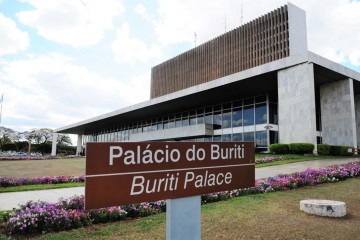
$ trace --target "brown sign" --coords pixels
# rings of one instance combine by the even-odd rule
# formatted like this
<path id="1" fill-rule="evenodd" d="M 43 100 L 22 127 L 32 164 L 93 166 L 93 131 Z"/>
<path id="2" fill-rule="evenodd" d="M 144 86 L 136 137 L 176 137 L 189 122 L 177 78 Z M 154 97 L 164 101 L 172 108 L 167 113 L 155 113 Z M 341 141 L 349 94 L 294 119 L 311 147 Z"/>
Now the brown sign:
<path id="1" fill-rule="evenodd" d="M 234 189 L 254 186 L 255 178 L 254 144 L 250 142 L 146 142 L 137 143 L 87 143 L 86 153 L 86 168 L 85 205 L 86 209 L 93 209 L 114 206 L 122 204 L 178 198 Z"/>

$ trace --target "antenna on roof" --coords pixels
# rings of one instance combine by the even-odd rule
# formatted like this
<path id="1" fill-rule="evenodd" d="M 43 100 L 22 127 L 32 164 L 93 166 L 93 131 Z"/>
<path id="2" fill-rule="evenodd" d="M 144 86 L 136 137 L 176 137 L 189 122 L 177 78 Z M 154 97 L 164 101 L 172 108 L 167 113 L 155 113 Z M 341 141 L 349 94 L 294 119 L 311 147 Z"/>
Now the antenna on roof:
<path id="1" fill-rule="evenodd" d="M 197 35 L 195 31 L 194 34 L 194 47 L 196 47 Z"/>
<path id="2" fill-rule="evenodd" d="M 240 11 L 240 25 L 244 24 L 243 23 L 243 1 L 241 1 L 241 5 L 240 8 L 241 6 Z"/>
<path id="3" fill-rule="evenodd" d="M 224 26 L 225 34 L 227 32 L 227 28 L 226 23 L 227 25 L 226 20 L 226 14 L 224 17 Z"/>

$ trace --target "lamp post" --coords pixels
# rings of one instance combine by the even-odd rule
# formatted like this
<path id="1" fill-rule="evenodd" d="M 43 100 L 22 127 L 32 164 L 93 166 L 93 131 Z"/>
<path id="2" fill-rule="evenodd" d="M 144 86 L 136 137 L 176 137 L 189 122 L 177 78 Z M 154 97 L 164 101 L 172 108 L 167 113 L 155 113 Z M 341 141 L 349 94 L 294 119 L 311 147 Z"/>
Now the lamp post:
<path id="1" fill-rule="evenodd" d="M 266 131 L 267 137 L 268 147 L 268 151 L 271 151 L 269 150 L 270 140 L 270 129 L 271 129 L 274 127 L 272 126 L 268 124 L 269 125 L 267 125 L 264 127 Z"/>

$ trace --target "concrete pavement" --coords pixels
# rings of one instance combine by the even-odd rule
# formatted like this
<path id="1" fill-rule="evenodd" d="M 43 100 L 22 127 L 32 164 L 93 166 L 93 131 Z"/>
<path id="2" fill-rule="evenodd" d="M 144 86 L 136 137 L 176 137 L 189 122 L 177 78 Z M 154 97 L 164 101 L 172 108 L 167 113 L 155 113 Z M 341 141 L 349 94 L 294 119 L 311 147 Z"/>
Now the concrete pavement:
<path id="1" fill-rule="evenodd" d="M 46 190 L 30 191 L 20 192 L 4 193 L 0 193 L 0 210 L 10 210 L 17 207 L 21 204 L 24 204 L 29 201 L 36 201 L 40 200 L 50 202 L 57 202 L 61 198 L 67 198 L 71 197 L 75 195 L 84 195 L 84 187 L 77 187 L 75 188 L 70 188 L 54 189 Z M 315 168 L 315 169 L 333 165 L 337 164 L 341 164 L 352 161 L 356 161 L 357 159 L 345 158 L 347 159 L 342 159 L 318 160 L 302 162 L 281 165 L 277 166 L 273 166 L 261 168 L 256 168 L 255 174 L 257 179 L 265 178 L 274 176 L 278 174 L 287 174 L 308 169 L 309 168 Z"/>
<path id="2" fill-rule="evenodd" d="M 265 178 L 274 176 L 280 174 L 288 174 L 300 171 L 303 171 L 309 168 L 316 169 L 317 169 L 333 165 L 343 164 L 347 162 L 357 161 L 360 159 L 358 158 L 344 158 L 342 159 L 317 160 L 302 162 L 293 163 L 276 166 L 273 166 L 261 168 L 256 168 L 255 177 L 257 179 Z"/>
<path id="3" fill-rule="evenodd" d="M 84 187 L 77 187 L 73 188 L 68 188 L 52 189 L 46 190 L 28 191 L 20 192 L 0 193 L 0 210 L 10 210 L 19 206 L 19 205 L 27 203 L 29 201 L 37 201 L 39 200 L 49 202 L 57 202 L 61 198 L 67 198 L 71 197 L 75 195 L 80 195 L 84 194 Z"/>

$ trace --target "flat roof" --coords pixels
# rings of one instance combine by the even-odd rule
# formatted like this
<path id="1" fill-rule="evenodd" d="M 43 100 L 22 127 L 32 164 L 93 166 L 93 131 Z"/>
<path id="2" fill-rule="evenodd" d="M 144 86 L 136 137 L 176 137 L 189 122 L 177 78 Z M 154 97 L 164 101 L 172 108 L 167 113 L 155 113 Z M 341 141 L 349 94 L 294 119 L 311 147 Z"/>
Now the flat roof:
<path id="1" fill-rule="evenodd" d="M 185 89 L 124 108 L 79 122 L 55 129 L 54 131 L 58 133 L 83 134 L 88 131 L 107 127 L 111 127 L 136 121 L 143 120 L 175 112 L 179 112 L 202 106 L 211 105 L 232 100 L 237 96 L 244 98 L 270 91 L 277 91 L 277 71 L 286 68 L 303 63 L 307 62 L 315 64 L 314 69 L 317 83 L 321 84 L 332 81 L 350 78 L 360 82 L 360 73 L 350 69 L 340 64 L 331 61 L 316 54 L 311 52 L 288 57 L 236 73 Z"/>

